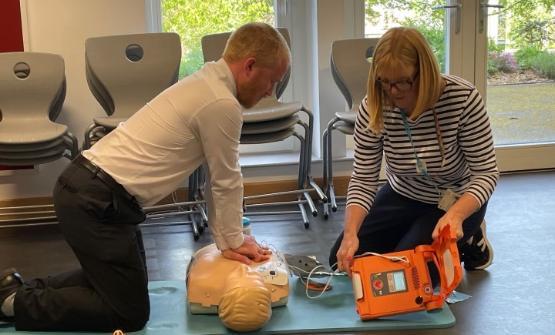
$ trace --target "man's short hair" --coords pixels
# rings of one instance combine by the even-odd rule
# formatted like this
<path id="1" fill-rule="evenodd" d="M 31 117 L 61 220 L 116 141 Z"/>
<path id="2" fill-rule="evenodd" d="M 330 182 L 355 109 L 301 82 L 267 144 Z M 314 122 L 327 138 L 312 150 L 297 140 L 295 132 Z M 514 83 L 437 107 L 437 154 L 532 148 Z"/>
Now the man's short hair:
<path id="1" fill-rule="evenodd" d="M 223 53 L 223 58 L 230 63 L 235 62 L 250 57 L 254 57 L 261 65 L 270 67 L 285 59 L 290 63 L 291 58 L 289 48 L 285 39 L 275 28 L 265 23 L 254 22 L 243 25 L 233 32 L 228 40 Z"/>

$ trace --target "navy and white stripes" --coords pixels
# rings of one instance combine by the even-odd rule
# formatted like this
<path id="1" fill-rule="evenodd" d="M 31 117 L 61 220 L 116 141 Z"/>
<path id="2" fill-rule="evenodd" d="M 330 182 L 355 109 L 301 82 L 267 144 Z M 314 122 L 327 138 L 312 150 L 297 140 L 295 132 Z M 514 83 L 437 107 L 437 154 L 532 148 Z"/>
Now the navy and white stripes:
<path id="1" fill-rule="evenodd" d="M 347 206 L 357 204 L 368 210 L 372 206 L 378 186 L 379 173 L 383 154 L 387 179 L 393 189 L 404 196 L 427 203 L 436 204 L 439 199 L 439 191 L 449 188 L 461 195 L 466 192 L 474 196 L 481 206 L 489 199 L 499 178 L 489 121 L 482 98 L 472 84 L 458 77 L 445 75 L 446 86 L 434 108 L 436 113 L 444 147 L 444 163 L 442 168 L 442 156 L 436 129 L 433 109 L 427 110 L 415 120 L 408 120 L 412 138 L 412 145 L 405 128 L 400 110 L 387 108 L 384 112 L 384 131 L 377 136 L 367 129 L 368 121 L 366 98 L 361 105 L 357 117 L 354 136 L 355 146 L 354 166 L 348 192 Z M 428 177 L 424 177 L 416 171 L 416 159 L 414 151 L 426 165 Z"/>

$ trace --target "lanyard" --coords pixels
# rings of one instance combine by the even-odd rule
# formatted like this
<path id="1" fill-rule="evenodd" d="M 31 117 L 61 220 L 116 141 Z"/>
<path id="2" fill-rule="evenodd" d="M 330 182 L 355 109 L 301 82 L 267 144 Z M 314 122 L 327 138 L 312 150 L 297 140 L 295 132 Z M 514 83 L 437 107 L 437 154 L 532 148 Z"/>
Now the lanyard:
<path id="1" fill-rule="evenodd" d="M 401 109 L 401 113 L 405 130 L 409 139 L 411 146 L 412 147 L 414 156 L 416 160 L 416 168 L 417 172 L 421 173 L 424 177 L 429 177 L 427 170 L 427 168 L 425 162 L 420 159 L 416 151 L 412 138 L 412 134 L 410 126 L 408 123 L 406 112 L 405 110 Z"/>
<path id="2" fill-rule="evenodd" d="M 412 147 L 414 156 L 416 160 L 416 168 L 419 173 L 426 177 L 429 177 L 426 165 L 424 161 L 420 159 L 416 151 L 412 138 L 412 134 L 410 126 L 408 122 L 407 114 L 405 110 L 401 108 L 401 114 L 403 121 L 404 127 Z M 434 107 L 433 112 L 436 132 L 436 136 L 438 140 L 439 145 L 442 158 L 441 167 L 443 167 L 445 163 L 445 151 L 438 119 L 437 114 Z"/>

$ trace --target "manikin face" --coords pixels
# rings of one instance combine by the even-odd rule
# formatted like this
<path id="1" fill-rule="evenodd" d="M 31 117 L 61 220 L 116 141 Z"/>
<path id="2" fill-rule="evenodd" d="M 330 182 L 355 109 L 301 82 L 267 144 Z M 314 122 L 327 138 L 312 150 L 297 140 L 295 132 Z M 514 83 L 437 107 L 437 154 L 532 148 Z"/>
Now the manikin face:
<path id="1" fill-rule="evenodd" d="M 406 111 L 410 115 L 415 106 L 418 93 L 418 70 L 413 66 L 394 69 L 386 69 L 378 73 L 377 79 L 378 85 L 383 91 L 393 105 Z"/>
<path id="2" fill-rule="evenodd" d="M 264 66 L 257 63 L 255 58 L 250 58 L 245 61 L 243 75 L 240 80 L 237 81 L 237 98 L 243 107 L 250 108 L 256 104 L 264 97 L 272 95 L 274 89 L 277 83 L 282 79 L 288 68 L 288 62 L 284 60 L 272 67 Z"/>

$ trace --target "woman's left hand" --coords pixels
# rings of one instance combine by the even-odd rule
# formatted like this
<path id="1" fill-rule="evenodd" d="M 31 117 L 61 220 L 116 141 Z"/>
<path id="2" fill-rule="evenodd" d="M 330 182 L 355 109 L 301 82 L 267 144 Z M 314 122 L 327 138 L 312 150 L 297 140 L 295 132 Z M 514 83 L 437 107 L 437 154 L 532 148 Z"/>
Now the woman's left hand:
<path id="1" fill-rule="evenodd" d="M 444 226 L 449 225 L 452 236 L 456 236 L 457 240 L 463 237 L 463 232 L 462 225 L 464 220 L 458 215 L 448 212 L 441 217 L 436 225 L 431 237 L 435 240 L 439 236 L 439 232 L 441 231 Z"/>

